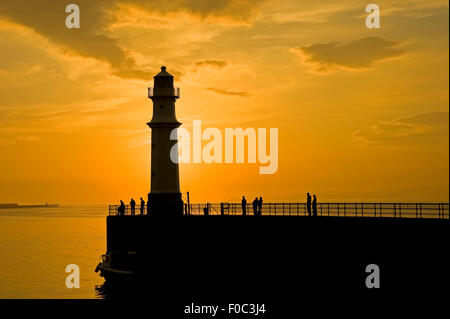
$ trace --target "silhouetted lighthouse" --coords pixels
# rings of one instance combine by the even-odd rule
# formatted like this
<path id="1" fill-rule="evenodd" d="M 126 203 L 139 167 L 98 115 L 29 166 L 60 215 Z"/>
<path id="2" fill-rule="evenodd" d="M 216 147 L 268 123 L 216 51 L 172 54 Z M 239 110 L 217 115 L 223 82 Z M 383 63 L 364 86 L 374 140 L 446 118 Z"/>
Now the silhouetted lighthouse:
<path id="1" fill-rule="evenodd" d="M 176 137 L 172 141 L 170 137 L 173 130 L 179 127 L 181 123 L 177 121 L 175 113 L 175 102 L 179 95 L 179 88 L 175 89 L 173 82 L 173 76 L 166 71 L 166 66 L 161 66 L 161 72 L 154 76 L 154 87 L 148 89 L 149 97 L 153 102 L 153 116 L 151 120 L 147 125 L 151 128 L 152 133 L 151 154 L 151 189 L 148 196 L 149 212 L 150 215 L 183 215 L 183 203 L 180 191 L 179 180 L 178 151 L 170 156 L 172 146 L 177 143 L 176 134 L 172 135 Z M 171 160 L 176 158 L 176 162 Z"/>

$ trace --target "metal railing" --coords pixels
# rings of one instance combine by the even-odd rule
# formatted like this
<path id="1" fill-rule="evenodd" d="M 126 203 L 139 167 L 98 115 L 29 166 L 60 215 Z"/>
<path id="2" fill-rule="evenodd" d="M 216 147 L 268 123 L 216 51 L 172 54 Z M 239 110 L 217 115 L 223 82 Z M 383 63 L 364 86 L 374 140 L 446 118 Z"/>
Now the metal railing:
<path id="1" fill-rule="evenodd" d="M 136 205 L 133 211 L 130 205 L 124 205 L 124 210 L 123 214 L 126 215 L 136 215 L 147 214 L 147 209 L 146 205 L 143 206 L 141 212 L 141 205 Z M 109 215 L 119 215 L 119 211 L 120 205 L 109 205 Z"/>
<path id="2" fill-rule="evenodd" d="M 381 217 L 404 218 L 430 218 L 449 219 L 449 203 L 369 203 L 317 203 L 316 216 L 349 217 Z M 184 211 L 184 215 L 244 215 L 241 203 L 208 203 L 204 204 L 185 204 Z M 263 203 L 260 213 L 256 208 L 256 215 L 273 216 L 309 216 L 310 214 L 306 203 Z M 109 215 L 117 215 L 118 211 L 119 205 L 109 205 Z M 255 215 L 252 204 L 247 202 L 246 209 L 246 215 Z M 124 215 L 133 215 L 133 211 L 129 205 L 125 205 L 124 211 Z M 141 205 L 136 205 L 134 212 L 135 215 L 141 215 Z M 147 207 L 143 207 L 143 214 L 147 213 Z M 311 215 L 314 215 L 313 207 L 311 207 Z"/>

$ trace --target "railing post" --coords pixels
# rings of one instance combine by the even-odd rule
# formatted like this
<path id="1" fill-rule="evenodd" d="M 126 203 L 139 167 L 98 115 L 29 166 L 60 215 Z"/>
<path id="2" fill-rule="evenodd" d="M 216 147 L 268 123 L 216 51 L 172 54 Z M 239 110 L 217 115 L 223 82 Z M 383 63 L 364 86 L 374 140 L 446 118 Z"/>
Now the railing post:
<path id="1" fill-rule="evenodd" d="M 299 203 L 296 203 L 296 211 L 297 217 L 299 214 L 299 206 L 298 208 Z"/>
<path id="2" fill-rule="evenodd" d="M 327 206 L 328 216 L 329 214 L 329 208 L 330 210 L 329 202 L 328 201 Z"/>
<path id="3" fill-rule="evenodd" d="M 357 203 L 355 203 L 355 216 L 357 217 L 358 216 L 357 211 Z"/>
<path id="4" fill-rule="evenodd" d="M 402 217 L 401 214 L 401 203 L 399 203 L 399 217 L 401 218 Z"/>
<path id="5" fill-rule="evenodd" d="M 393 207 L 394 211 L 394 218 L 396 218 L 396 204 L 395 202 Z"/>
<path id="6" fill-rule="evenodd" d="M 364 203 L 361 203 L 361 216 L 364 217 Z"/>
<path id="7" fill-rule="evenodd" d="M 190 202 L 189 192 L 187 192 L 187 196 L 188 208 L 188 215 L 192 214 L 191 213 L 191 209 Z"/>
<path id="8" fill-rule="evenodd" d="M 376 217 L 376 203 L 374 203 L 374 217 Z"/>
<path id="9" fill-rule="evenodd" d="M 341 204 L 337 203 L 337 215 L 339 218 L 340 210 L 339 212 L 340 205 Z M 345 208 L 345 204 L 344 202 L 344 206 Z"/>
<path id="10" fill-rule="evenodd" d="M 276 215 L 276 209 L 277 203 L 274 203 L 274 207 L 275 205 L 274 210 L 274 215 Z"/>
<path id="11" fill-rule="evenodd" d="M 346 203 L 342 203 L 344 204 L 344 217 L 346 217 Z"/>

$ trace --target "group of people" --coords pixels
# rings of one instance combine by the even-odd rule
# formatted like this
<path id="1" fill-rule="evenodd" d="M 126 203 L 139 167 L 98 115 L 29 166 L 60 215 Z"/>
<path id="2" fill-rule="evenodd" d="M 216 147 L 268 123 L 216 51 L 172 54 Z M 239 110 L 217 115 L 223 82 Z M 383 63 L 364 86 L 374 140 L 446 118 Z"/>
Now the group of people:
<path id="1" fill-rule="evenodd" d="M 317 199 L 315 193 L 312 197 L 308 192 L 306 205 L 308 216 L 317 216 Z M 262 215 L 263 200 L 260 196 L 258 200 L 257 196 L 252 203 L 253 210 L 253 214 L 256 216 Z M 126 210 L 124 202 L 120 199 L 120 204 L 117 210 L 117 215 L 124 216 Z M 243 215 L 247 215 L 247 201 L 244 195 L 241 202 L 242 212 Z M 132 197 L 130 204 L 130 214 L 135 216 L 136 202 Z M 140 201 L 140 215 L 144 215 L 146 203 L 141 196 Z M 208 215 L 210 207 L 208 206 L 211 204 L 207 204 L 207 206 L 204 210 L 205 215 Z M 221 209 L 222 215 L 224 210 L 223 203 L 221 205 Z"/>
<path id="2" fill-rule="evenodd" d="M 125 215 L 125 205 L 123 201 L 121 200 L 120 199 L 120 204 L 117 210 L 117 214 L 121 216 Z M 131 215 L 135 215 L 136 201 L 132 198 L 130 202 L 130 213 Z M 142 197 L 140 199 L 140 215 L 144 215 L 145 209 L 145 204 L 146 204 Z"/>
<path id="3" fill-rule="evenodd" d="M 307 208 L 308 216 L 317 216 L 317 199 L 315 194 L 314 193 L 313 198 L 311 201 L 311 196 L 308 192 L 307 195 Z"/>
<path id="4" fill-rule="evenodd" d="M 311 196 L 308 192 L 307 195 L 307 208 L 308 216 L 317 216 L 317 198 L 315 194 L 314 194 L 312 198 Z M 258 200 L 257 196 L 253 202 L 252 203 L 253 209 L 253 213 L 256 217 L 257 216 L 262 214 L 262 208 L 263 200 L 261 196 Z M 244 195 L 241 202 L 242 212 L 243 215 L 247 215 L 247 201 Z"/>
<path id="5" fill-rule="evenodd" d="M 252 203 L 253 209 L 253 213 L 256 217 L 257 216 L 262 214 L 262 210 L 263 200 L 261 196 L 258 200 L 257 196 Z M 242 211 L 243 215 L 246 215 L 247 213 L 247 201 L 244 195 L 241 202 Z"/>

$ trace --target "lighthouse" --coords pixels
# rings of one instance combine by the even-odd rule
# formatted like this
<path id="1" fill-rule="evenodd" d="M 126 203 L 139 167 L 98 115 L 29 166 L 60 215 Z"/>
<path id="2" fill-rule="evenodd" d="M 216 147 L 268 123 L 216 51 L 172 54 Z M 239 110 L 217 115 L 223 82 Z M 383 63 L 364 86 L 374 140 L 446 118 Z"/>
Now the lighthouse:
<path id="1" fill-rule="evenodd" d="M 148 213 L 151 215 L 174 216 L 183 214 L 183 203 L 180 190 L 179 181 L 178 150 L 174 149 L 175 153 L 170 156 L 171 149 L 177 143 L 176 134 L 176 129 L 182 124 L 176 119 L 175 110 L 175 101 L 180 97 L 179 88 L 175 89 L 173 81 L 174 77 L 166 71 L 166 66 L 161 66 L 161 72 L 154 76 L 154 88 L 148 87 L 148 97 L 153 101 L 153 117 L 147 124 L 151 129 L 151 188 L 148 197 Z M 170 135 L 174 129 L 175 131 L 172 135 L 172 140 Z"/>

